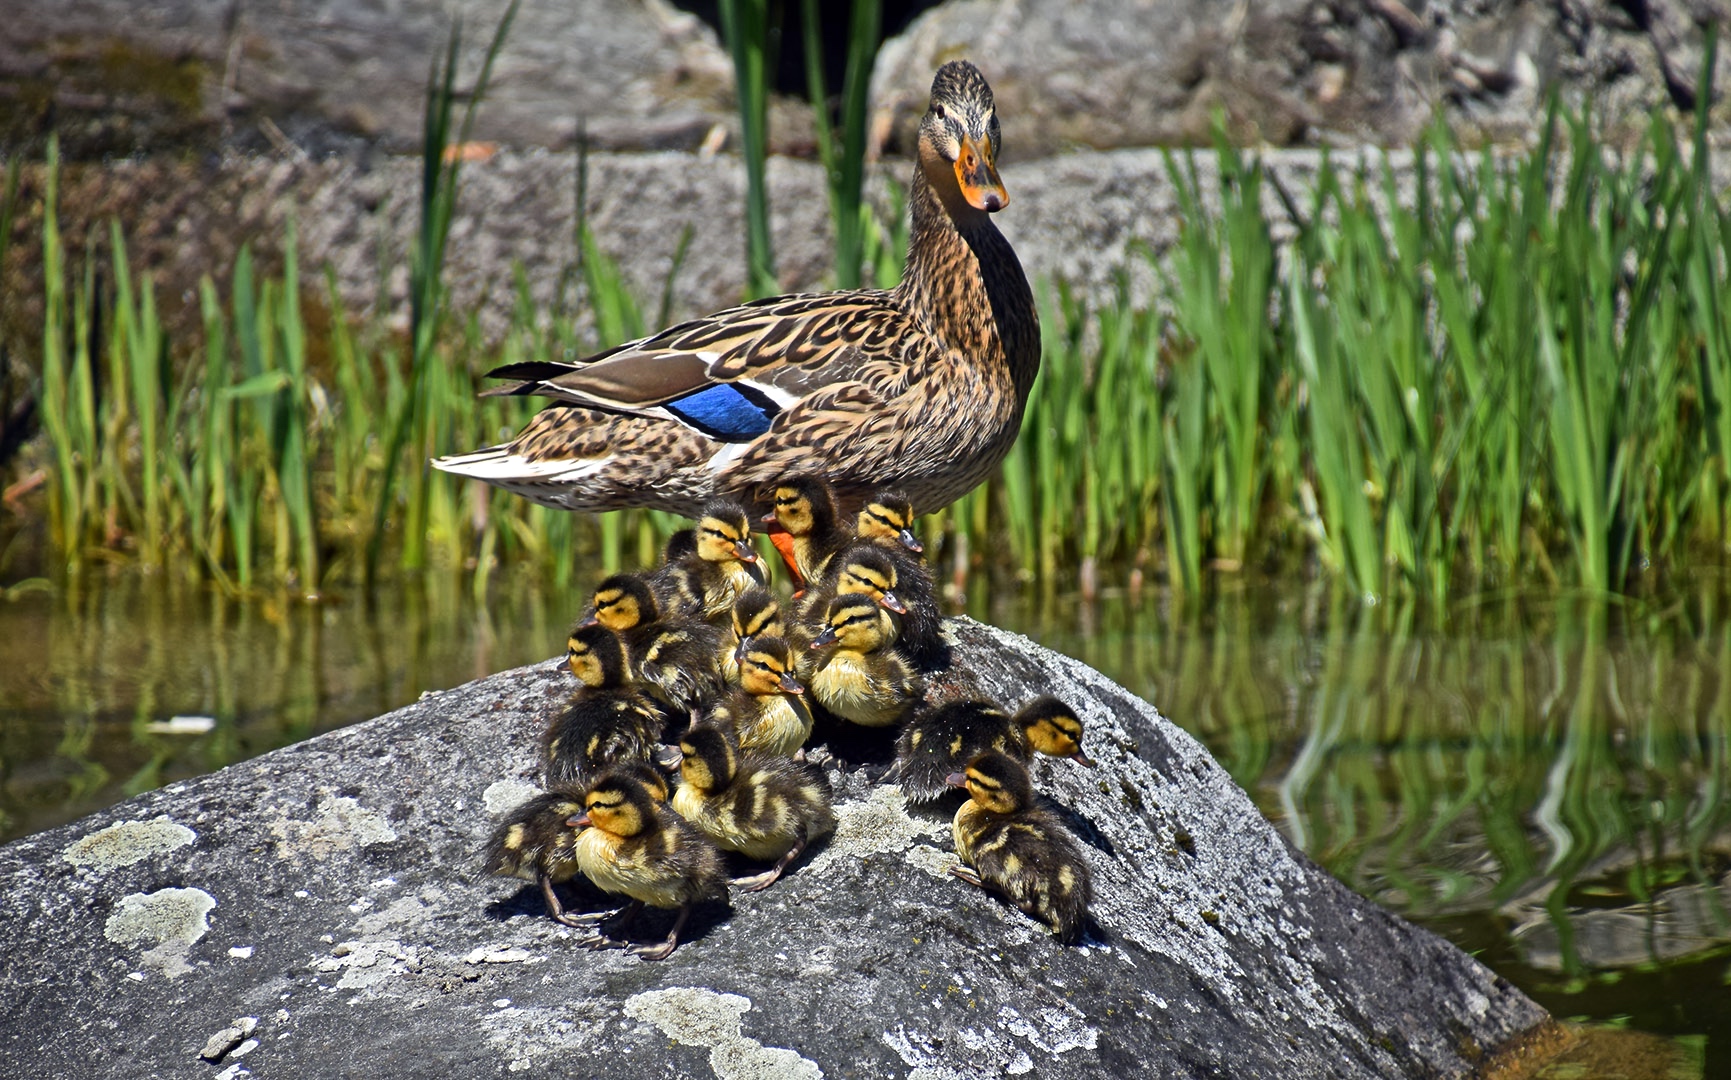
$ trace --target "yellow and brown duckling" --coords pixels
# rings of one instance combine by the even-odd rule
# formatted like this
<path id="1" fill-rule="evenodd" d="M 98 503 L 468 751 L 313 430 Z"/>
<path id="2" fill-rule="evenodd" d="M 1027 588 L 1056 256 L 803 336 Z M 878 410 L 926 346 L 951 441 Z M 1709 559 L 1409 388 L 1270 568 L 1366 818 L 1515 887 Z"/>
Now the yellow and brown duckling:
<path id="1" fill-rule="evenodd" d="M 804 589 L 820 581 L 833 555 L 854 540 L 853 534 L 841 517 L 832 486 L 821 477 L 813 475 L 787 478 L 775 486 L 773 493 L 773 511 L 762 519 L 774 544 L 793 574 L 797 588 Z"/>
<path id="2" fill-rule="evenodd" d="M 739 656 L 746 642 L 754 637 L 767 635 L 785 637 L 786 631 L 779 599 L 768 588 L 758 587 L 743 592 L 736 598 L 731 613 L 732 636 L 730 641 L 725 634 L 720 659 L 723 676 L 731 685 L 739 682 Z"/>
<path id="3" fill-rule="evenodd" d="M 727 897 L 727 873 L 720 853 L 710 841 L 669 807 L 659 804 L 644 783 L 626 772 L 608 772 L 597 778 L 584 795 L 582 811 L 566 820 L 569 826 L 579 830 L 573 845 L 578 868 L 589 881 L 605 892 L 628 897 L 631 902 L 619 911 L 613 933 L 623 932 L 646 904 L 679 911 L 667 938 L 657 945 L 629 946 L 602 929 L 582 943 L 592 948 L 626 948 L 645 959 L 659 960 L 673 952 L 694 903 Z M 597 921 L 588 915 L 579 922 Z"/>
<path id="4" fill-rule="evenodd" d="M 569 818 L 584 811 L 583 789 L 578 786 L 561 785 L 534 797 L 509 814 L 489 838 L 485 848 L 483 865 L 487 873 L 522 879 L 539 885 L 550 917 L 568 925 L 576 925 L 578 921 L 568 916 L 553 887 L 574 877 L 579 873 L 575 850 L 576 833 L 566 824 Z"/>
<path id="5" fill-rule="evenodd" d="M 725 618 L 738 594 L 766 583 L 760 558 L 751 544 L 750 516 L 742 505 L 730 499 L 716 499 L 706 504 L 694 534 L 694 547 L 690 554 L 669 560 L 650 577 L 666 613 L 715 620 Z"/>
<path id="6" fill-rule="evenodd" d="M 899 621 L 898 650 L 922 671 L 937 671 L 949 665 L 949 649 L 941 635 L 941 615 L 932 574 L 922 555 L 923 547 L 911 531 L 916 518 L 912 502 L 900 492 L 877 492 L 864 503 L 858 518 L 856 544 L 876 544 L 896 567 L 895 595 L 907 609 Z"/>
<path id="7" fill-rule="evenodd" d="M 911 500 L 903 493 L 892 491 L 880 491 L 869 497 L 858 515 L 855 529 L 857 538 L 900 549 L 914 555 L 923 554 L 923 546 L 914 533 L 913 527 L 916 517 Z"/>
<path id="8" fill-rule="evenodd" d="M 887 610 L 904 617 L 908 609 L 896 590 L 900 580 L 900 573 L 894 560 L 878 544 L 851 544 L 832 559 L 824 578 L 800 598 L 798 609 L 800 623 L 814 623 L 823 619 L 831 602 L 838 596 L 859 594 L 868 596 Z"/>
<path id="9" fill-rule="evenodd" d="M 910 802 L 926 802 L 940 798 L 948 789 L 946 778 L 961 769 L 976 756 L 989 750 L 1005 753 L 1026 765 L 1034 752 L 1072 760 L 1090 767 L 1094 764 L 1081 749 L 1082 722 L 1073 709 L 1054 695 L 1041 695 L 1011 716 L 991 701 L 975 700 L 953 701 L 908 722 L 897 739 L 897 761 L 883 780 L 899 783 Z"/>
<path id="10" fill-rule="evenodd" d="M 812 840 L 834 831 L 831 784 L 820 768 L 784 757 L 740 749 L 731 733 L 714 724 L 701 724 L 689 729 L 681 739 L 681 778 L 672 800 L 673 809 L 724 850 L 736 851 L 754 860 L 773 861 L 771 869 L 751 877 L 734 879 L 732 884 L 756 892 L 774 883 Z"/>
<path id="11" fill-rule="evenodd" d="M 652 761 L 665 720 L 652 700 L 628 680 L 628 664 L 624 644 L 618 635 L 600 624 L 575 628 L 568 640 L 567 665 L 584 685 L 573 693 L 567 706 L 553 717 L 542 737 L 542 759 L 548 785 L 581 784 L 609 766 Z"/>
<path id="12" fill-rule="evenodd" d="M 597 587 L 593 600 L 593 621 L 619 633 L 626 646 L 631 672 L 680 715 L 721 693 L 724 687 L 719 665 L 721 631 L 696 617 L 664 617 L 650 583 L 640 575 L 625 573 L 610 576 Z"/>
<path id="13" fill-rule="evenodd" d="M 1004 753 L 989 751 L 974 758 L 964 772 L 950 775 L 949 784 L 966 789 L 970 799 L 959 808 L 951 825 L 956 854 L 967 866 L 951 868 L 952 875 L 982 888 L 1050 927 L 1061 942 L 1074 945 L 1082 935 L 1091 899 L 1091 874 L 1079 844 L 1052 813 L 1035 805 L 1032 783 L 1024 765 Z"/>
<path id="14" fill-rule="evenodd" d="M 800 752 L 813 727 L 813 715 L 804 699 L 805 687 L 795 675 L 797 660 L 787 640 L 771 634 L 748 638 L 739 651 L 739 686 L 731 693 L 712 704 L 705 714 L 711 721 L 729 725 L 742 748 L 780 756 L 794 756 Z"/>
<path id="15" fill-rule="evenodd" d="M 823 629 L 813 641 L 810 648 L 825 650 L 808 681 L 813 698 L 832 714 L 865 727 L 892 727 L 923 693 L 923 680 L 907 661 L 892 648 L 897 631 L 891 614 L 868 595 L 850 594 L 837 597 L 829 606 Z"/>

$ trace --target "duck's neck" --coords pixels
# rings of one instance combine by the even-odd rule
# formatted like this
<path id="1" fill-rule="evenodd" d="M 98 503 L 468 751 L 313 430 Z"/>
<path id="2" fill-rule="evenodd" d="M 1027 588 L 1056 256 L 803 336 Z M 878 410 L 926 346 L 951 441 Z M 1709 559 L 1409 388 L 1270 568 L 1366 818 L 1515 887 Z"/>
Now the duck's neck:
<path id="1" fill-rule="evenodd" d="M 906 267 L 895 293 L 905 309 L 917 314 L 950 346 L 978 360 L 1001 360 L 1007 365 L 1020 402 L 1025 404 L 1038 370 L 1040 352 L 1038 327 L 1031 292 L 1017 256 L 988 214 L 965 203 L 957 193 L 950 206 L 932 186 L 921 163 L 916 160 L 910 194 L 911 231 Z"/>

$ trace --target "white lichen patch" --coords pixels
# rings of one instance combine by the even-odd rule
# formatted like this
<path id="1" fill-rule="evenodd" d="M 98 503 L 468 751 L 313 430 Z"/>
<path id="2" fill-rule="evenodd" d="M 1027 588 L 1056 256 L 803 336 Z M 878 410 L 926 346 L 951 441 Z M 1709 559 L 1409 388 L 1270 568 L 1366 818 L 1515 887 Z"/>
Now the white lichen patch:
<path id="1" fill-rule="evenodd" d="M 487 787 L 482 794 L 482 802 L 487 812 L 491 815 L 497 817 L 503 816 L 523 805 L 541 793 L 540 789 L 532 785 L 516 779 L 506 779 L 495 782 Z"/>
<path id="2" fill-rule="evenodd" d="M 354 925 L 355 932 L 365 936 L 378 936 L 388 929 L 423 925 L 433 916 L 430 908 L 417 897 L 403 897 L 394 901 L 383 910 L 360 915 Z M 370 905 L 362 911 L 370 909 Z"/>
<path id="3" fill-rule="evenodd" d="M 546 959 L 521 948 L 504 946 L 490 946 L 474 949 L 463 957 L 463 962 L 470 964 L 537 963 Z"/>
<path id="4" fill-rule="evenodd" d="M 898 785 L 876 786 L 866 798 L 836 806 L 837 827 L 826 847 L 811 860 L 806 873 L 821 873 L 838 860 L 862 858 L 872 853 L 891 853 L 905 851 L 920 839 L 948 837 L 949 824 L 917 819 L 908 814 L 905 799 Z"/>
<path id="5" fill-rule="evenodd" d="M 269 826 L 276 839 L 277 856 L 299 863 L 303 856 L 323 860 L 337 853 L 376 843 L 395 841 L 399 837 L 380 813 L 364 807 L 351 797 L 327 796 L 320 800 L 314 818 L 310 821 L 297 820 L 282 814 Z"/>
<path id="6" fill-rule="evenodd" d="M 116 823 L 80 839 L 65 849 L 62 856 L 68 863 L 102 872 L 133 864 L 156 855 L 164 854 L 193 843 L 197 836 L 192 830 L 174 822 L 164 815 L 148 821 L 124 821 Z"/>
<path id="7" fill-rule="evenodd" d="M 315 970 L 323 973 L 344 972 L 335 986 L 340 989 L 362 989 L 372 987 L 408 971 L 418 960 L 418 952 L 412 947 L 405 946 L 399 940 L 381 941 L 345 941 L 334 946 L 329 956 L 318 959 L 313 965 Z"/>
<path id="8" fill-rule="evenodd" d="M 141 962 L 158 970 L 170 979 L 194 970 L 187 962 L 190 949 L 209 931 L 208 916 L 218 903 L 210 894 L 195 888 L 168 888 L 150 894 L 136 893 L 124 896 L 106 922 L 103 935 L 110 941 L 124 945 L 150 944 L 140 956 Z"/>
<path id="9" fill-rule="evenodd" d="M 742 1017 L 751 1007 L 750 1000 L 740 995 L 719 993 L 705 988 L 684 987 L 638 993 L 626 1001 L 624 1011 L 628 1017 L 651 1023 L 680 1044 L 710 1048 L 710 1066 L 719 1080 L 819 1080 L 824 1074 L 816 1063 L 788 1049 L 769 1047 L 742 1035 Z"/>
<path id="10" fill-rule="evenodd" d="M 917 843 L 910 847 L 905 854 L 905 859 L 909 864 L 937 878 L 948 878 L 952 868 L 961 866 L 961 861 L 953 852 L 940 849 L 929 844 Z"/>
<path id="11" fill-rule="evenodd" d="M 999 1012 L 999 1022 L 1006 1031 L 1025 1040 L 1038 1049 L 1055 1056 L 1076 1049 L 1096 1049 L 1099 1031 L 1087 1024 L 1082 1014 L 1072 1006 L 1065 1004 L 1063 1008 L 1049 1007 L 1039 1009 L 1036 1018 L 1025 1018 L 1011 1006 L 1002 1006 Z"/>

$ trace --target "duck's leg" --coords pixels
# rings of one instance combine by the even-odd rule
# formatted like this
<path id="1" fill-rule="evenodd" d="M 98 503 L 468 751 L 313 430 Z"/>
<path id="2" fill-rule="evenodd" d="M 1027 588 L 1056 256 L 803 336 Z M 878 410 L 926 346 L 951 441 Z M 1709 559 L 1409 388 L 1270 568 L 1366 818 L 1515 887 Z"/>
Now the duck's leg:
<path id="1" fill-rule="evenodd" d="M 984 880 L 973 868 L 963 865 L 950 867 L 950 874 L 958 879 L 974 886 L 984 888 L 985 884 Z"/>
<path id="2" fill-rule="evenodd" d="M 647 945 L 630 947 L 629 951 L 645 960 L 663 960 L 676 948 L 679 933 L 689 916 L 692 905 L 688 903 L 681 906 L 668 936 L 661 944 L 652 946 Z"/>
<path id="3" fill-rule="evenodd" d="M 767 871 L 746 877 L 731 879 L 731 884 L 748 892 L 760 891 L 768 887 L 780 878 L 786 869 L 803 851 L 806 845 L 806 838 L 802 835 L 790 850 L 786 853 Z"/>
<path id="4" fill-rule="evenodd" d="M 634 900 L 625 906 L 607 917 L 617 916 L 618 921 L 609 929 L 604 929 L 598 926 L 593 934 L 578 942 L 581 946 L 593 949 L 630 948 L 629 943 L 620 936 L 633 922 L 644 906 L 644 901 Z M 605 916 L 600 922 L 607 921 Z"/>

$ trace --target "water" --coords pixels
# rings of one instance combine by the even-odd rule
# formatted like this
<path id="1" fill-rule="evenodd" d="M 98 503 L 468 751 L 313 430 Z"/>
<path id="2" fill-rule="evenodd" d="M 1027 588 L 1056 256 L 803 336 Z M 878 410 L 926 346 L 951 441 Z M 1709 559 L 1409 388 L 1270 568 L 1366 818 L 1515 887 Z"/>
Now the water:
<path id="1" fill-rule="evenodd" d="M 1451 611 L 1448 632 L 1429 629 L 1413 610 L 1370 608 L 1321 586 L 1228 580 L 1188 609 L 1165 596 L 979 603 L 974 613 L 1086 661 L 1148 699 L 1202 740 L 1293 842 L 1358 891 L 1456 941 L 1557 1014 L 1660 1036 L 1684 1075 L 1731 1075 L 1731 646 L 1718 587 L 1665 602 L 1478 599 Z M 383 592 L 372 606 L 335 596 L 318 605 L 257 599 L 243 602 L 122 572 L 56 591 L 24 592 L 0 602 L 0 832 L 7 839 L 73 819 L 128 795 L 386 711 L 431 690 L 551 656 L 561 648 L 572 604 L 528 589 L 499 589 L 484 607 L 457 586 Z M 179 715 L 199 732 L 172 734 L 154 726 Z"/>

